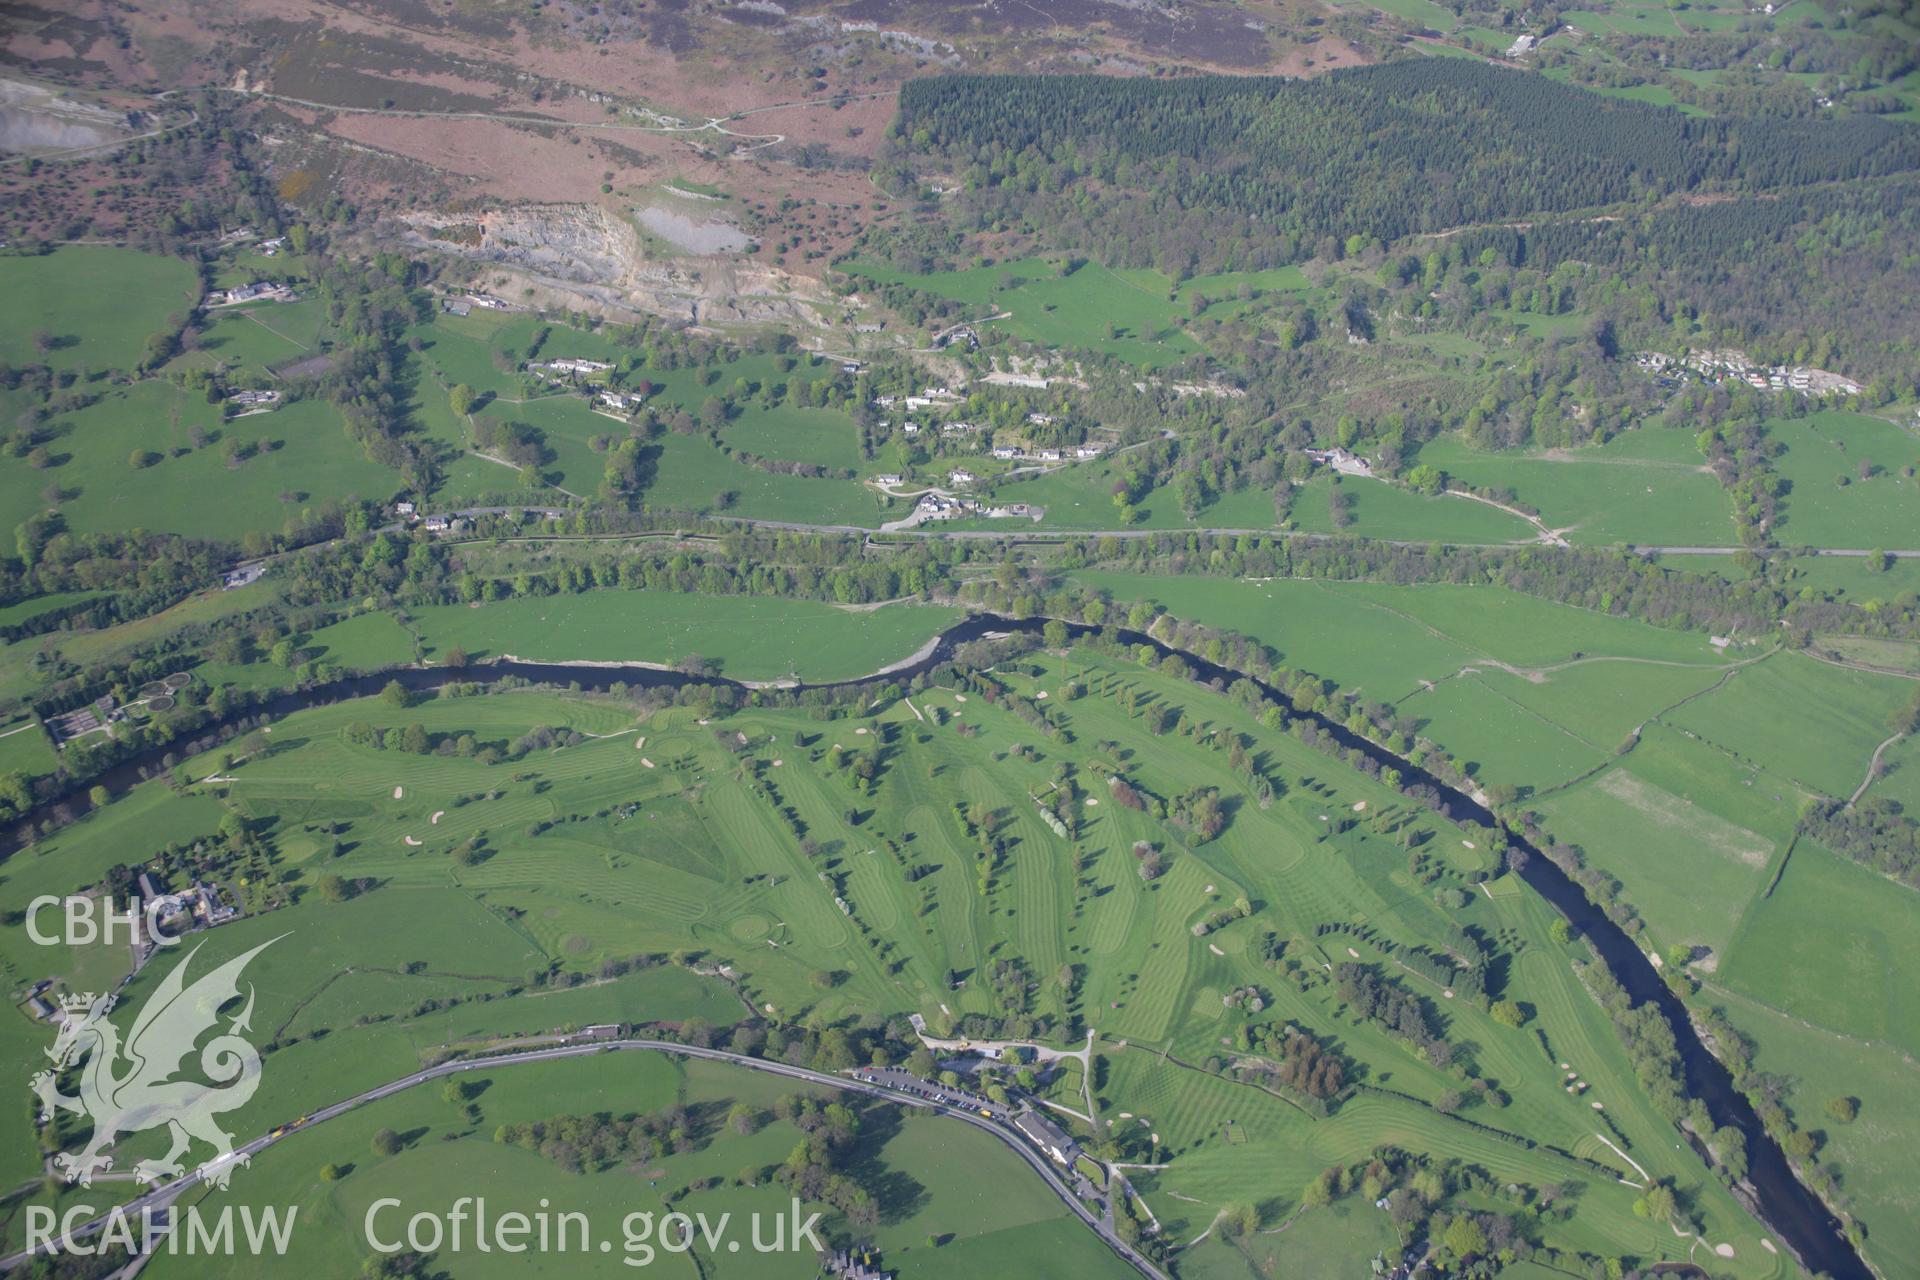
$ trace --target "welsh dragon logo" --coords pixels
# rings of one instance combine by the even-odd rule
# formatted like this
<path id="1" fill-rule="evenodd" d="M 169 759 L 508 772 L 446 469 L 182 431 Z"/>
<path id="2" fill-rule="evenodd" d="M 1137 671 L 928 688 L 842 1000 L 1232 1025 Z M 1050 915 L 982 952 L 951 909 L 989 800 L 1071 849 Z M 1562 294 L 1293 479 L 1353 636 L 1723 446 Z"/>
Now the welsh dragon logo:
<path id="1" fill-rule="evenodd" d="M 45 1051 L 54 1065 L 36 1074 L 30 1084 L 42 1103 L 42 1121 L 50 1121 L 56 1108 L 92 1119 L 90 1142 L 81 1153 L 59 1152 L 55 1168 L 69 1181 L 89 1186 L 95 1173 L 112 1167 L 113 1157 L 105 1153 L 121 1135 L 168 1127 L 172 1146 L 163 1158 L 138 1162 L 133 1174 L 144 1183 L 180 1175 L 192 1138 L 211 1145 L 215 1153 L 198 1168 L 203 1180 L 224 1190 L 235 1167 L 249 1163 L 248 1155 L 234 1153 L 232 1136 L 221 1129 L 215 1117 L 243 1106 L 257 1090 L 262 1063 L 257 1050 L 240 1033 L 248 1030 L 255 996 L 249 984 L 245 1004 L 226 1027 L 199 1051 L 200 1070 L 212 1084 L 175 1079 L 203 1033 L 218 1024 L 220 1007 L 239 996 L 240 973 L 274 938 L 185 985 L 185 977 L 199 946 L 170 972 L 140 1010 L 122 1045 L 117 1028 L 107 1019 L 118 999 L 114 994 L 64 996 L 54 1045 Z M 81 1063 L 78 1097 L 60 1093 L 57 1073 Z"/>

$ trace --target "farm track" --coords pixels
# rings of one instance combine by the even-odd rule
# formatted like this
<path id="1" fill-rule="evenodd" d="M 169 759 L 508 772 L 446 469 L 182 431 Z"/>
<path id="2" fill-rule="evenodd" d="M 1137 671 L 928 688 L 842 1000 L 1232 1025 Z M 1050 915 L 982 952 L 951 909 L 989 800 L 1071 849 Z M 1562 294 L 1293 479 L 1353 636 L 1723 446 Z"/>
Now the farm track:
<path id="1" fill-rule="evenodd" d="M 1563 530 L 1556 530 L 1546 526 L 1541 518 L 1514 507 L 1480 495 L 1457 489 L 1445 489 L 1443 494 L 1481 503 L 1507 513 L 1525 521 L 1538 531 L 1537 542 L 1563 548 L 1568 546 Z"/>
<path id="2" fill-rule="evenodd" d="M 1898 678 L 1920 680 L 1920 675 L 1911 670 L 1866 663 L 1855 660 L 1823 655 L 1809 648 L 1806 655 L 1826 665 L 1871 674 L 1885 675 Z"/>
<path id="3" fill-rule="evenodd" d="M 786 140 L 784 133 L 752 134 L 728 129 L 725 124 L 751 116 L 775 111 L 819 107 L 896 96 L 893 90 L 763 105 L 708 119 L 699 124 L 650 125 L 620 121 L 577 121 L 520 112 L 442 111 L 419 109 L 365 107 L 322 102 L 259 90 L 236 90 L 242 96 L 333 113 L 414 119 L 474 120 L 548 128 L 647 133 L 659 135 L 688 135 L 712 132 L 751 144 L 737 148 L 735 154 L 743 154 L 780 144 Z"/>
<path id="4" fill-rule="evenodd" d="M 1877 746 L 1870 760 L 1865 777 L 1848 799 L 1847 807 L 1852 808 L 1878 778 L 1884 751 L 1901 741 L 1906 735 L 1902 733 L 1895 733 Z"/>
<path id="5" fill-rule="evenodd" d="M 146 132 L 118 139 L 42 154 L 20 153 L 0 160 L 0 167 L 33 160 L 44 161 L 76 160 L 111 154 L 129 145 L 164 135 L 178 129 L 190 128 L 200 123 L 199 113 L 189 110 L 189 120 L 159 126 Z M 120 243 L 112 240 L 95 242 L 75 240 L 61 243 Z M 173 91 L 158 95 L 163 99 Z"/>

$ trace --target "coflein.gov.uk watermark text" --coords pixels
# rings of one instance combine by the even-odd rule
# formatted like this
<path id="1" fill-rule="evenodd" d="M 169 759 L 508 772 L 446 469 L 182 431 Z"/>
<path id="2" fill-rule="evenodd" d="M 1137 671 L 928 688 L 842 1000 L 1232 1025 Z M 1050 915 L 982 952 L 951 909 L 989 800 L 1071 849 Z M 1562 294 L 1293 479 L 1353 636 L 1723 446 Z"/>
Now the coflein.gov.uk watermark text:
<path id="1" fill-rule="evenodd" d="M 409 1249 L 421 1253 L 461 1253 L 620 1254 L 624 1264 L 637 1267 L 649 1266 L 661 1253 L 684 1254 L 697 1248 L 706 1253 L 821 1251 L 823 1245 L 815 1233 L 820 1213 L 803 1214 L 801 1202 L 794 1197 L 786 1213 L 752 1213 L 739 1223 L 731 1212 L 710 1218 L 704 1213 L 634 1211 L 623 1216 L 617 1233 L 597 1232 L 588 1213 L 553 1209 L 544 1197 L 535 1212 L 493 1211 L 484 1197 L 460 1197 L 444 1210 L 409 1211 L 400 1199 L 388 1197 L 373 1201 L 362 1223 L 367 1244 L 377 1253 L 390 1254 Z"/>

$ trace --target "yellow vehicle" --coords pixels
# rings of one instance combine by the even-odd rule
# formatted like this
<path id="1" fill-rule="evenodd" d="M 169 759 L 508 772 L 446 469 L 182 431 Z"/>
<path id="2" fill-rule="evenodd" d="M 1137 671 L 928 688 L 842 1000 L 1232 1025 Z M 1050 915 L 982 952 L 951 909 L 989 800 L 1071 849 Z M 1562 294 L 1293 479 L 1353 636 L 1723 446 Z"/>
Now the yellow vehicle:
<path id="1" fill-rule="evenodd" d="M 993 1115 L 992 1111 L 987 1108 L 981 1108 L 979 1113 L 983 1116 L 991 1119 Z"/>

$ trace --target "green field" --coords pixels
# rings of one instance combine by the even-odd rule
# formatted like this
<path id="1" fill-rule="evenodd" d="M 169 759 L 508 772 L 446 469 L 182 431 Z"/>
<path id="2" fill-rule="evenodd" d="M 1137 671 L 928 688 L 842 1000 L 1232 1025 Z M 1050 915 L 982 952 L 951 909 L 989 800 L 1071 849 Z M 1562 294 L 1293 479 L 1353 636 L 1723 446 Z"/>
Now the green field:
<path id="1" fill-rule="evenodd" d="M 1137 599 L 1163 604 L 1173 615 L 1255 636 L 1277 650 L 1282 661 L 1333 679 L 1343 687 L 1389 703 L 1415 720 L 1419 732 L 1468 765 L 1483 784 L 1503 782 L 1533 789 L 1564 781 L 1604 763 L 1634 727 L 1719 680 L 1728 659 L 1696 634 L 1667 631 L 1494 588 L 1293 581 L 1243 582 L 1223 591 L 1218 580 L 1136 576 L 1086 570 L 1077 579 L 1124 602 Z"/>
<path id="2" fill-rule="evenodd" d="M 139 528 L 234 541 L 249 530 L 276 531 L 305 508 L 325 499 L 384 499 L 399 487 L 398 475 L 367 460 L 358 446 L 344 435 L 338 410 L 321 401 L 298 401 L 274 411 L 223 421 L 222 408 L 157 380 L 108 392 L 87 408 L 49 420 L 51 465 L 37 470 L 25 459 L 0 459 L 0 503 L 22 512 L 41 508 L 49 485 L 61 489 L 60 510 L 70 528 L 87 532 Z M 236 443 L 252 451 L 243 461 L 230 461 L 227 447 Z M 136 450 L 158 458 L 138 468 L 129 459 Z M 182 503 L 181 494 L 190 490 L 199 500 Z M 203 432 L 201 445 L 193 444 L 194 430 Z"/>
<path id="3" fill-rule="evenodd" d="M 854 481 L 768 473 L 729 457 L 703 437 L 668 435 L 659 442 L 658 475 L 642 496 L 649 509 L 698 512 L 735 512 L 756 518 L 807 523 L 876 527 L 885 519 L 906 515 L 904 506 L 885 515 L 873 493 Z"/>
<path id="4" fill-rule="evenodd" d="M 1910 1122 L 1914 1069 L 1911 1053 L 1894 1045 L 1831 1032 L 1800 1016 L 1785 1013 L 1724 986 L 1715 986 L 1711 997 L 1756 1045 L 1755 1068 L 1785 1082 L 1785 1102 L 1799 1123 L 1823 1135 L 1819 1159 L 1836 1168 L 1853 1211 L 1871 1225 L 1866 1254 L 1887 1274 L 1910 1274 L 1920 1265 L 1920 1227 L 1914 1216 L 1916 1178 L 1920 1178 L 1920 1150 L 1913 1142 Z M 1857 1099 L 1860 1112 L 1852 1122 L 1838 1122 L 1825 1110 L 1829 1101 L 1842 1096 Z"/>
<path id="5" fill-rule="evenodd" d="M 1754 1066 L 1782 1081 L 1796 1124 L 1817 1133 L 1822 1143 L 1818 1159 L 1835 1170 L 1850 1205 L 1871 1227 L 1866 1253 L 1890 1274 L 1905 1274 L 1920 1256 L 1920 1234 L 1912 1214 L 1915 1160 L 1910 1101 L 1920 1040 L 1910 984 L 1897 978 L 1920 964 L 1920 895 L 1803 839 L 1795 846 L 1777 886 L 1749 912 L 1709 993 L 1756 1046 Z M 1855 1098 L 1860 1112 L 1852 1121 L 1838 1121 L 1825 1110 L 1830 1099 Z"/>
<path id="6" fill-rule="evenodd" d="M 0 626 L 16 626 L 44 612 L 98 597 L 105 593 L 97 591 L 73 591 L 37 595 L 0 607 Z"/>
<path id="7" fill-rule="evenodd" d="M 1783 503 L 1779 537 L 1783 544 L 1860 548 L 1920 548 L 1920 482 L 1907 473 L 1920 464 L 1920 438 L 1879 418 L 1830 410 L 1795 420 L 1774 420 L 1767 425 L 1769 437 L 1787 447 L 1772 465 L 1792 485 Z"/>
<path id="8" fill-rule="evenodd" d="M 1011 317 L 991 322 L 1014 334 L 1046 346 L 1092 350 L 1117 356 L 1140 368 L 1160 368 L 1200 351 L 1199 344 L 1184 332 L 1180 322 L 1186 311 L 1171 299 L 1172 282 L 1155 271 L 1115 271 L 1090 261 L 1063 275 L 1061 262 L 1028 259 L 983 267 L 915 275 L 872 263 L 849 263 L 845 269 L 883 284 L 902 284 L 977 306 L 982 316 L 1011 311 Z"/>
<path id="9" fill-rule="evenodd" d="M 1783 653 L 1738 674 L 1723 689 L 1697 700 L 1671 717 L 1671 723 L 1694 733 L 1740 759 L 1795 781 L 1803 788 L 1845 798 L 1863 781 L 1874 747 L 1888 735 L 1887 715 L 1911 694 L 1911 681 L 1833 666 L 1799 654 Z"/>
<path id="10" fill-rule="evenodd" d="M 1487 544 L 1533 542 L 1537 532 L 1521 518 L 1478 501 L 1448 496 L 1426 497 L 1383 482 L 1360 479 L 1340 479 L 1338 488 L 1351 497 L 1351 521 L 1343 530 L 1354 535 L 1394 540 L 1427 540 Z M 1335 532 L 1329 501 L 1335 478 L 1322 475 L 1302 486 L 1294 496 L 1291 515 L 1294 525 L 1302 531 L 1321 534 Z"/>
<path id="11" fill-rule="evenodd" d="M 500 424 L 521 423 L 539 432 L 545 458 L 537 469 L 542 483 L 581 497 L 598 491 L 606 466 L 593 441 L 626 438 L 629 425 L 617 416 L 597 413 L 581 395 L 533 391 L 516 366 L 526 359 L 538 329 L 548 330 L 540 358 L 575 357 L 620 362 L 637 358 L 609 336 L 527 316 L 476 311 L 466 318 L 441 314 L 414 332 L 422 343 L 414 374 L 417 418 L 430 436 L 462 452 L 473 449 L 471 429 L 453 416 L 446 397 L 450 387 L 464 383 L 484 396 L 476 415 Z M 827 367 L 820 359 L 729 354 L 728 359 L 703 366 L 659 368 L 640 363 L 629 370 L 626 385 L 648 380 L 657 388 L 649 403 L 659 413 L 694 412 L 709 398 L 726 392 L 735 398 L 735 412 L 719 432 L 722 444 L 775 461 L 810 462 L 836 470 L 872 469 L 861 461 L 853 420 L 837 410 L 770 405 L 755 391 L 802 377 L 824 377 Z M 653 509 L 705 513 L 741 512 L 758 518 L 873 527 L 888 517 L 874 495 L 857 481 L 772 473 L 731 456 L 706 436 L 669 434 L 648 443 L 642 451 L 651 478 L 640 498 Z M 523 482 L 513 469 L 471 455 L 452 461 L 437 497 L 455 499 L 518 490 Z"/>
<path id="12" fill-rule="evenodd" d="M 269 604 L 277 598 L 278 589 L 270 578 L 233 591 L 216 589 L 198 593 L 171 608 L 138 620 L 95 631 L 59 631 L 0 648 L 0 706 L 17 709 L 43 683 L 45 677 L 38 664 L 44 658 L 61 657 L 79 664 L 122 661 L 136 649 L 156 643 L 182 627 L 214 623 Z"/>
<path id="13" fill-rule="evenodd" d="M 784 407 L 743 413 L 722 428 L 721 438 L 724 444 L 771 459 L 813 463 L 832 468 L 855 470 L 862 467 L 857 430 L 847 416 L 831 410 Z"/>
<path id="14" fill-rule="evenodd" d="M 195 269 L 183 260 L 128 249 L 86 245 L 65 247 L 41 256 L 0 255 L 0 292 L 12 301 L 7 323 L 0 327 L 0 360 L 17 366 L 44 363 L 61 370 L 86 369 L 94 373 L 135 367 L 146 357 L 146 342 L 153 333 L 167 331 L 170 316 L 182 315 L 200 299 Z M 47 339 L 44 352 L 36 339 Z"/>
<path id="15" fill-rule="evenodd" d="M 1541 519 L 1576 544 L 1611 544 L 1731 546 L 1735 541 L 1729 501 L 1716 478 L 1706 470 L 1691 433 L 1675 428 L 1644 427 L 1622 434 L 1600 446 L 1540 453 L 1485 453 L 1454 437 L 1442 437 L 1423 446 L 1419 458 L 1469 485 L 1510 491 L 1541 512 Z"/>
<path id="16" fill-rule="evenodd" d="M 0 775 L 17 772 L 33 776 L 51 773 L 57 767 L 58 757 L 45 732 L 31 720 L 11 720 L 0 725 Z"/>
<path id="17" fill-rule="evenodd" d="M 1718 977 L 1722 982 L 1773 1007 L 1844 1036 L 1890 1044 L 1910 1055 L 1920 1052 L 1920 1020 L 1916 1020 L 1911 984 L 1888 980 L 1888 975 L 1912 972 L 1920 960 L 1920 896 L 1805 840 L 1796 845 L 1779 885 L 1749 915 Z"/>
<path id="18" fill-rule="evenodd" d="M 1534 669 L 1562 665 L 1581 657 L 1717 665 L 1727 660 L 1699 634 L 1673 631 L 1548 601 L 1503 588 L 1444 585 L 1416 586 L 1305 580 L 1250 581 L 1228 584 L 1216 578 L 1142 575 L 1087 569 L 1074 577 L 1120 602 L 1145 601 L 1161 604 L 1176 617 L 1241 632 L 1274 646 L 1285 663 L 1323 674 L 1377 698 L 1399 699 L 1480 659 Z"/>
<path id="19" fill-rule="evenodd" d="M 414 613 L 432 655 L 461 646 L 476 660 L 506 655 L 535 660 L 672 664 L 695 653 L 717 664 L 725 674 L 742 679 L 781 679 L 796 669 L 802 677 L 816 682 L 867 674 L 907 657 L 960 616 L 954 609 L 913 604 L 892 605 L 869 611 L 851 611 L 820 602 L 758 597 L 712 597 L 666 592 L 604 590 L 581 595 L 513 599 L 477 606 L 425 606 Z"/>
<path id="20" fill-rule="evenodd" d="M 1356 1196 L 1323 1210 L 1307 1212 L 1281 1232 L 1231 1243 L 1218 1231 L 1198 1248 L 1182 1256 L 1182 1280 L 1237 1280 L 1249 1274 L 1285 1276 L 1311 1276 L 1355 1273 L 1355 1259 L 1369 1259 L 1378 1253 L 1392 1259 L 1404 1246 L 1385 1213 Z"/>
<path id="21" fill-rule="evenodd" d="M 174 365 L 185 368 L 207 368 L 222 367 L 260 374 L 303 355 L 303 345 L 284 331 L 282 322 L 294 307 L 313 308 L 317 303 L 305 302 L 286 307 L 264 308 L 228 308 L 209 313 L 204 330 L 197 337 L 194 348 L 176 358 Z"/>
<path id="22" fill-rule="evenodd" d="M 1602 661 L 1541 673 L 1515 674 L 1495 668 L 1470 667 L 1448 681 L 1402 698 L 1395 706 L 1418 719 L 1422 731 L 1445 745 L 1452 756 L 1467 763 L 1481 783 L 1505 782 L 1531 790 L 1563 783 L 1606 762 L 1635 729 L 1670 706 L 1711 686 L 1721 675 L 1709 664 L 1670 666 Z"/>
<path id="23" fill-rule="evenodd" d="M 1832 595 L 1839 599 L 1870 609 L 1897 598 L 1903 593 L 1920 590 L 1920 558 L 1896 558 L 1883 569 L 1862 556 L 1799 556 L 1776 558 L 1769 567 L 1769 576 L 1794 592 L 1809 590 Z M 1690 556 L 1670 555 L 1659 560 L 1663 567 L 1671 571 L 1715 574 L 1736 582 L 1749 580 L 1751 575 L 1736 564 L 1732 556 Z"/>
<path id="24" fill-rule="evenodd" d="M 1920 812 L 1920 739 L 1909 736 L 1888 749 L 1882 758 L 1883 774 L 1869 789 L 1869 795 L 1890 797 L 1901 802 L 1908 812 Z"/>
<path id="25" fill-rule="evenodd" d="M 1367 0 L 1363 5 L 1354 6 L 1374 9 L 1402 18 L 1421 27 L 1428 28 L 1442 32 L 1450 31 L 1459 20 L 1453 12 L 1432 0 Z"/>
<path id="26" fill-rule="evenodd" d="M 314 674 L 328 668 L 339 671 L 369 671 L 411 663 L 415 658 L 413 637 L 391 613 L 371 612 L 347 618 L 313 632 L 291 636 L 292 655 L 299 660 L 290 666 L 275 665 L 269 654 L 259 652 L 253 661 L 237 664 L 208 660 L 194 667 L 194 676 L 212 686 L 231 685 L 253 689 L 294 687 L 303 675 Z"/>
<path id="27" fill-rule="evenodd" d="M 1679 943 L 1705 948 L 1722 958 L 1755 895 L 1765 887 L 1790 840 L 1801 796 L 1788 782 L 1735 760 L 1661 724 L 1650 728 L 1624 761 L 1592 780 L 1538 804 L 1557 838 L 1582 846 L 1589 863 L 1617 877 L 1626 887 L 1625 898 L 1638 909 L 1663 945 Z"/>
<path id="28" fill-rule="evenodd" d="M 294 302 L 263 302 L 234 307 L 223 307 L 203 312 L 199 328 L 190 335 L 189 346 L 168 365 L 168 370 L 214 368 L 260 375 L 282 365 L 320 353 L 330 323 L 327 304 L 320 298 L 306 297 Z M 284 269 L 225 273 L 220 285 L 285 275 Z"/>

